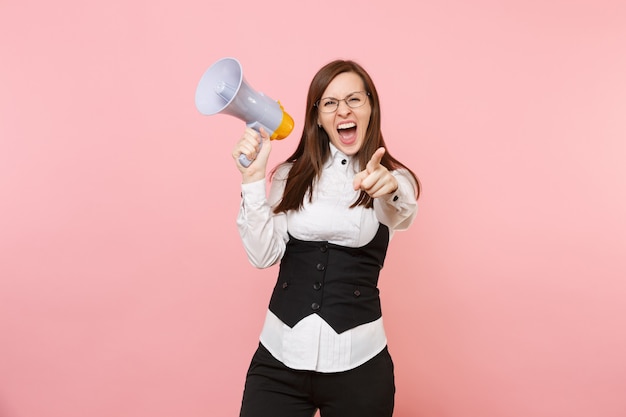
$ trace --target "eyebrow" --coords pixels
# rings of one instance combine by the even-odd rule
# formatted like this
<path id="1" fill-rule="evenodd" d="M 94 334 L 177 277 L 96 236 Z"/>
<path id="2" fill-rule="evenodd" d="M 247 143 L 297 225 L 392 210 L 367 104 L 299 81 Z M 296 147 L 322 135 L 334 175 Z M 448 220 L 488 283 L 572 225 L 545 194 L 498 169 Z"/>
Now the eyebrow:
<path id="1" fill-rule="evenodd" d="M 359 90 L 358 91 L 354 91 L 350 93 L 345 96 L 344 95 L 344 99 L 356 93 L 362 92 L 364 91 Z M 320 99 L 337 99 L 336 97 L 330 96 L 325 96 L 327 97 L 323 97 Z"/>

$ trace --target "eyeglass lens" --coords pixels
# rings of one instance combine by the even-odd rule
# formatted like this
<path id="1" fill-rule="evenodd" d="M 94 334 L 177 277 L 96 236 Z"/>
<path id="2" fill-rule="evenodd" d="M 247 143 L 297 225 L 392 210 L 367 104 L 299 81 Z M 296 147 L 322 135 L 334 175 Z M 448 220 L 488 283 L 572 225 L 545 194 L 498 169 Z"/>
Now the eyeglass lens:
<path id="1" fill-rule="evenodd" d="M 366 92 L 356 92 L 349 95 L 343 99 L 338 99 L 330 97 L 320 99 L 318 102 L 318 107 L 320 111 L 325 112 L 333 112 L 337 110 L 341 101 L 344 101 L 348 107 L 352 108 L 356 108 L 360 107 L 366 103 L 367 97 Z"/>

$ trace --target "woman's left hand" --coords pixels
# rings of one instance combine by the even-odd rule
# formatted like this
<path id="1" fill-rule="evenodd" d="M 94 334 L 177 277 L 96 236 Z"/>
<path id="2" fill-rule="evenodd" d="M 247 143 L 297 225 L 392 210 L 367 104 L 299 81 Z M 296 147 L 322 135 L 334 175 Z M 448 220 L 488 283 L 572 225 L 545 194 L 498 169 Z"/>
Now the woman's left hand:
<path id="1" fill-rule="evenodd" d="M 354 190 L 363 190 L 373 198 L 377 198 L 395 192 L 398 187 L 398 183 L 395 177 L 391 174 L 389 170 L 380 164 L 386 148 L 382 147 L 375 152 L 366 166 L 366 169 L 356 174 L 353 183 Z"/>

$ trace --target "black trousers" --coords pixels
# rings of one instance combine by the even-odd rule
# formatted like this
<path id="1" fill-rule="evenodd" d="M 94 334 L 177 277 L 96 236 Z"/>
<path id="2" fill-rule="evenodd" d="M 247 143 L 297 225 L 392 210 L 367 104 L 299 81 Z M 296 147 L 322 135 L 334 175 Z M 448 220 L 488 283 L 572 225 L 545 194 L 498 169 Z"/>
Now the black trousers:
<path id="1" fill-rule="evenodd" d="M 391 417 L 393 413 L 395 389 L 393 363 L 387 348 L 366 363 L 354 369 L 343 372 L 331 373 L 321 373 L 309 371 L 301 371 L 290 369 L 274 358 L 261 343 L 253 357 L 247 374 L 240 417 L 312 417 L 319 408 L 321 417 Z"/>

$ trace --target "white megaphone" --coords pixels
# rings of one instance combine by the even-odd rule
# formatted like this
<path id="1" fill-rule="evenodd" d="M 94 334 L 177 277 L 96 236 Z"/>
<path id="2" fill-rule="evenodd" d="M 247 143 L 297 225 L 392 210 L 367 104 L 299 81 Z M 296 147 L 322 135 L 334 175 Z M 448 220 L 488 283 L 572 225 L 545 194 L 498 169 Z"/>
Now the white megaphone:
<path id="1" fill-rule="evenodd" d="M 259 131 L 261 127 L 269 134 L 271 139 L 283 139 L 289 135 L 293 129 L 294 122 L 291 116 L 283 110 L 282 105 L 250 87 L 244 79 L 241 65 L 238 60 L 231 58 L 222 58 L 210 66 L 203 75 L 197 87 L 195 97 L 195 104 L 200 113 L 207 115 L 222 113 L 234 116 L 246 122 L 247 126 Z M 247 168 L 252 162 L 242 153 L 239 157 L 239 162 Z"/>

